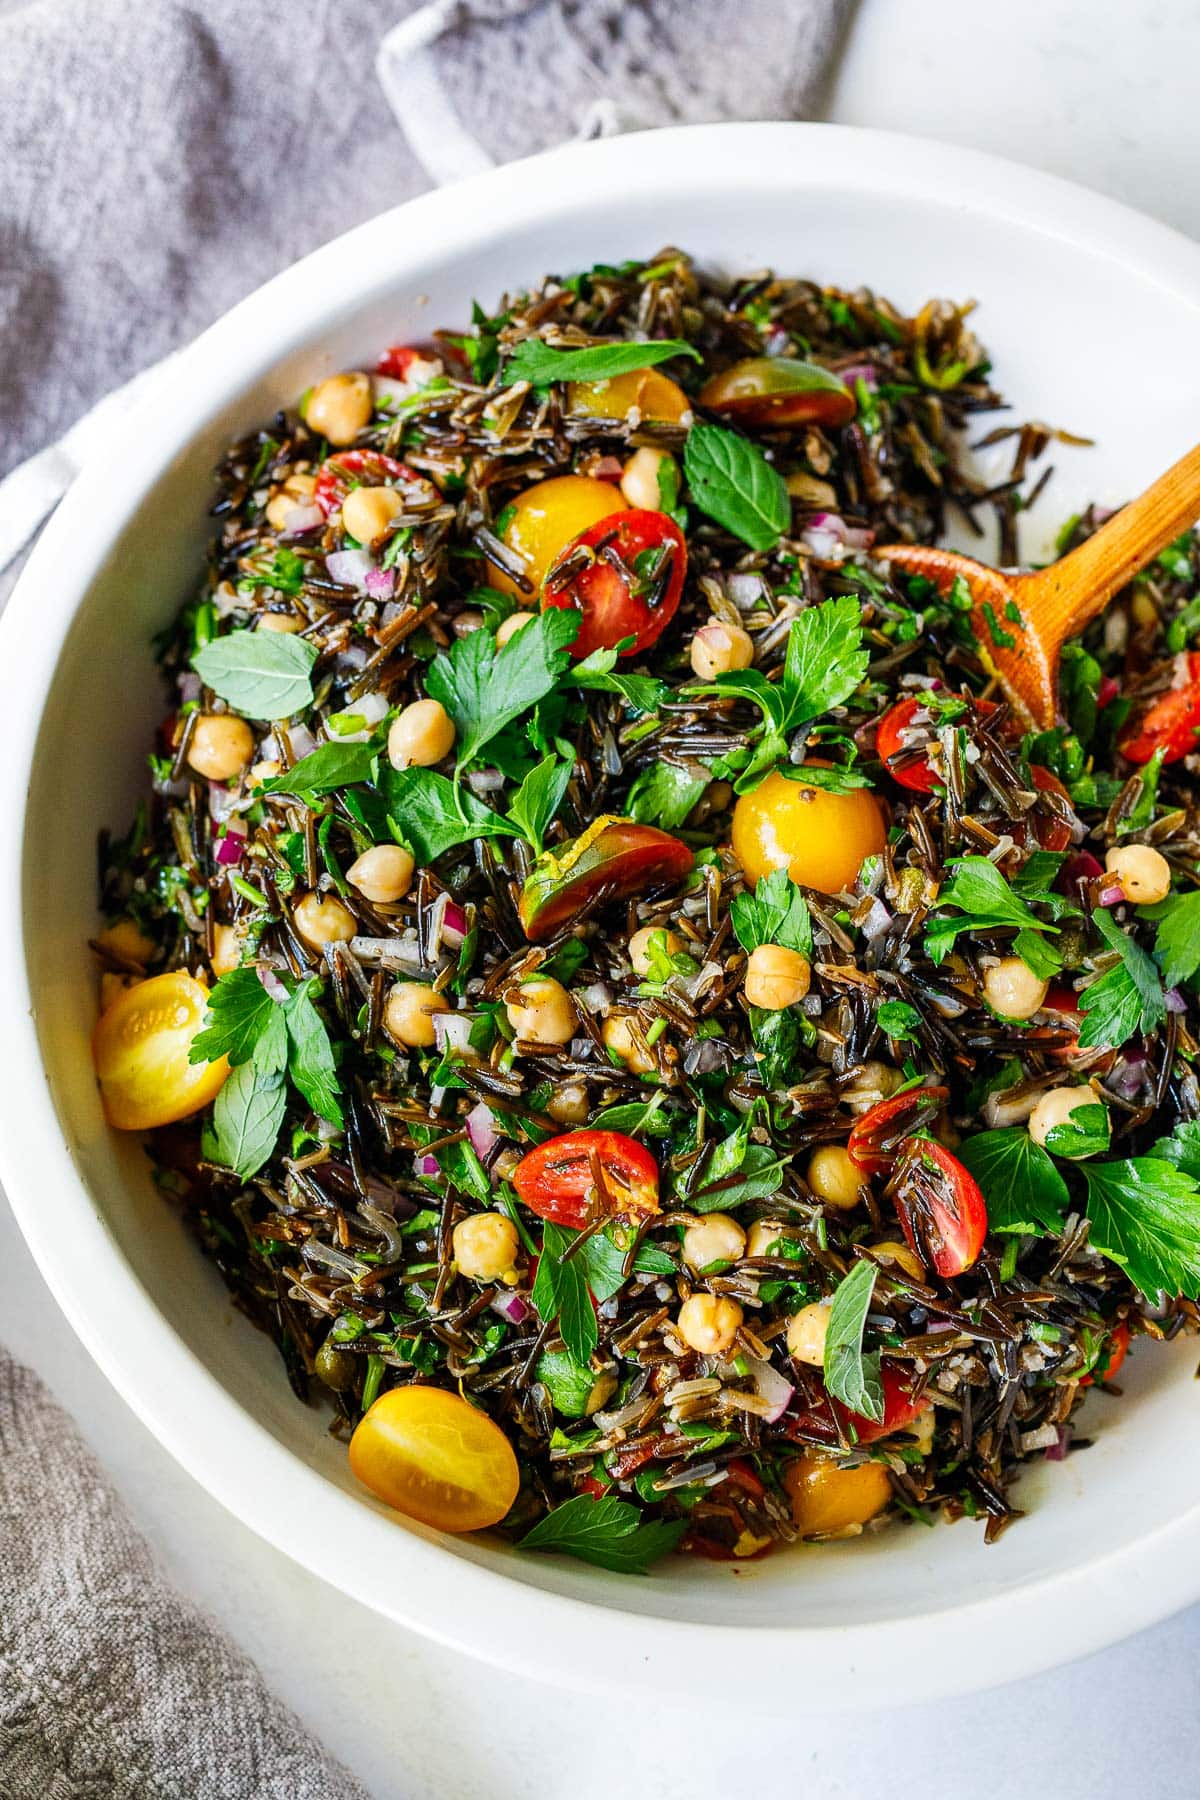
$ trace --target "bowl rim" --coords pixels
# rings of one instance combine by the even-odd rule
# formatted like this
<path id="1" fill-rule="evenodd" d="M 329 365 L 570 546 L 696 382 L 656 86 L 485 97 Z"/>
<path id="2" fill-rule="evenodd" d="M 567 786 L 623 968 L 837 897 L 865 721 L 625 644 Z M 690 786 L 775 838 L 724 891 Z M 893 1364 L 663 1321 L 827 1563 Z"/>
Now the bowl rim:
<path id="1" fill-rule="evenodd" d="M 0 813 L 0 1012 L 6 1021 L 6 1081 L 0 1085 L 0 1173 L 23 1235 L 56 1300 L 90 1354 L 138 1417 L 202 1486 L 250 1528 L 349 1596 L 440 1642 L 537 1679 L 621 1694 L 652 1679 L 658 1692 L 688 1693 L 698 1651 L 747 1671 L 744 1693 L 766 1707 L 797 1709 L 796 1664 L 763 1649 L 820 1650 L 804 1660 L 804 1706 L 836 1709 L 927 1700 L 1033 1674 L 1155 1622 L 1200 1596 L 1200 1506 L 1079 1565 L 956 1605 L 867 1624 L 741 1626 L 692 1622 L 608 1606 L 601 1584 L 588 1600 L 555 1593 L 443 1551 L 435 1535 L 403 1531 L 289 1451 L 199 1362 L 126 1265 L 74 1166 L 42 1066 L 25 954 L 24 807 L 41 716 L 67 634 L 95 572 L 162 471 L 208 420 L 280 359 L 411 270 L 468 250 L 501 219 L 515 227 L 567 202 L 598 201 L 633 181 L 668 192 L 703 179 L 716 204 L 751 186 L 785 194 L 819 186 L 833 158 L 839 187 L 962 208 L 1064 240 L 1200 306 L 1200 247 L 1165 225 L 1082 187 L 994 156 L 922 138 L 826 124 L 756 123 L 689 126 L 560 148 L 420 196 L 363 224 L 288 268 L 235 306 L 172 361 L 172 406 L 160 409 L 152 387 L 125 420 L 111 455 L 85 469 L 44 531 L 0 621 L 0 735 L 5 801 Z M 938 1655 L 910 1655 L 919 1630 Z"/>

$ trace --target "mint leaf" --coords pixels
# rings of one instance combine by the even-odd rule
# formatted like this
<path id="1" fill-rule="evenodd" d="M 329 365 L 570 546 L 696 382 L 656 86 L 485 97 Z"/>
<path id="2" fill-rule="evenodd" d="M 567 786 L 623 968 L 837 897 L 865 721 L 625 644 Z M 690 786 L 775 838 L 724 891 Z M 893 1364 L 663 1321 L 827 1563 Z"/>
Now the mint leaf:
<path id="1" fill-rule="evenodd" d="M 605 1108 L 592 1119 L 591 1128 L 618 1131 L 630 1136 L 668 1136 L 671 1130 L 670 1121 L 662 1110 L 666 1095 L 660 1091 L 647 1101 L 622 1103 Z"/>
<path id="2" fill-rule="evenodd" d="M 1088 1188 L 1089 1241 L 1093 1249 L 1122 1266 L 1134 1285 L 1151 1298 L 1160 1292 L 1200 1299 L 1200 1191 L 1195 1180 L 1172 1162 L 1148 1157 L 1081 1165 Z"/>
<path id="3" fill-rule="evenodd" d="M 811 955 L 813 945 L 811 919 L 808 907 L 798 886 L 792 882 L 786 868 L 781 868 L 760 879 L 751 893 L 741 893 L 731 903 L 731 918 L 738 941 L 747 952 L 766 944 L 777 944 L 807 956 Z"/>
<path id="4" fill-rule="evenodd" d="M 602 1303 L 618 1292 L 627 1278 L 623 1272 L 626 1250 L 611 1239 L 610 1228 L 588 1238 L 573 1260 L 580 1262 L 588 1286 L 597 1303 Z M 632 1272 L 674 1275 L 677 1271 L 676 1262 L 655 1244 L 644 1243 L 639 1246 Z"/>
<path id="5" fill-rule="evenodd" d="M 552 1510 L 516 1543 L 519 1550 L 557 1550 L 613 1572 L 645 1574 L 652 1563 L 676 1547 L 686 1528 L 687 1520 L 642 1522 L 640 1510 L 634 1504 L 607 1496 L 596 1499 L 581 1494 Z"/>
<path id="6" fill-rule="evenodd" d="M 286 1109 L 286 1085 L 282 1071 L 264 1071 L 252 1059 L 235 1068 L 218 1093 L 214 1105 L 213 1122 L 216 1135 L 216 1159 L 244 1180 L 254 1175 L 272 1155 Z"/>
<path id="7" fill-rule="evenodd" d="M 1023 1128 L 1008 1128 L 986 1131 L 964 1140 L 955 1154 L 974 1177 L 985 1198 L 990 1232 L 1057 1236 L 1071 1201 L 1067 1186 L 1047 1151 L 1033 1141 Z"/>
<path id="8" fill-rule="evenodd" d="M 465 790 L 432 769 L 416 766 L 397 771 L 389 766 L 382 774 L 382 784 L 390 817 L 404 842 L 410 846 L 418 862 L 427 866 L 452 847 L 482 837 L 516 836 L 516 828 Z"/>
<path id="9" fill-rule="evenodd" d="M 523 379 L 536 388 L 544 388 L 556 382 L 598 382 L 653 366 L 676 356 L 686 356 L 699 361 L 701 356 L 692 344 L 676 339 L 641 341 L 614 340 L 578 348 L 555 348 L 536 337 L 528 337 L 518 344 L 508 359 L 503 372 L 504 383 L 510 386 Z"/>
<path id="10" fill-rule="evenodd" d="M 963 930 L 986 932 L 1014 926 L 1021 933 L 1057 933 L 1057 926 L 1039 920 L 1024 897 L 1015 891 L 995 864 L 981 855 L 952 859 L 953 879 L 942 889 L 937 902 L 938 911 L 950 905 L 964 915 L 958 919 L 936 918 L 925 929 L 925 945 L 933 961 L 939 965 Z M 1029 950 L 1031 939 L 1023 938 L 1023 950 Z"/>
<path id="11" fill-rule="evenodd" d="M 262 784 L 266 793 L 284 793 L 309 802 L 326 793 L 366 781 L 371 778 L 378 752 L 370 743 L 348 743 L 331 742 L 321 745 L 293 766 Z"/>
<path id="12" fill-rule="evenodd" d="M 695 502 L 703 512 L 756 551 L 773 549 L 791 521 L 791 503 L 784 480 L 758 447 L 735 432 L 707 423 L 696 423 L 689 432 L 684 451 L 685 476 Z"/>
<path id="13" fill-rule="evenodd" d="M 560 760 L 551 753 L 530 771 L 510 803 L 508 817 L 530 843 L 538 855 L 542 853 L 544 833 L 556 814 L 565 794 L 574 766 L 572 760 Z"/>
<path id="14" fill-rule="evenodd" d="M 193 659 L 193 667 L 204 683 L 242 715 L 259 720 L 282 720 L 313 705 L 311 674 L 318 653 L 315 645 L 298 636 L 236 629 L 209 642 Z"/>
<path id="15" fill-rule="evenodd" d="M 531 1296 L 533 1305 L 543 1323 L 555 1321 L 567 1350 L 578 1364 L 588 1363 L 598 1343 L 597 1319 L 589 1296 L 585 1269 L 580 1260 L 581 1252 L 565 1263 L 560 1259 L 575 1235 L 549 1222 L 544 1229 L 543 1243 Z"/>
<path id="16" fill-rule="evenodd" d="M 535 1368 L 535 1378 L 546 1386 L 555 1409 L 567 1417 L 578 1418 L 586 1416 L 588 1401 L 595 1385 L 596 1376 L 589 1366 L 579 1364 L 565 1351 L 547 1351 L 542 1353 Z"/>
<path id="17" fill-rule="evenodd" d="M 697 776 L 673 763 L 657 762 L 641 772 L 630 788 L 626 804 L 627 815 L 637 822 L 657 825 L 665 829 L 673 829 L 682 826 L 708 786 L 708 775 Z"/>
<path id="18" fill-rule="evenodd" d="M 861 1260 L 845 1276 L 834 1292 L 830 1308 L 824 1359 L 824 1382 L 830 1395 L 856 1413 L 876 1423 L 882 1423 L 884 1416 L 884 1401 L 879 1353 L 864 1354 L 863 1337 L 878 1271 L 876 1264 Z"/>
<path id="19" fill-rule="evenodd" d="M 694 1212 L 729 1211 L 749 1202 L 769 1199 L 780 1189 L 789 1158 L 777 1156 L 770 1146 L 746 1143 L 745 1127 L 740 1127 L 714 1153 L 704 1173 L 703 1181 L 688 1197 L 687 1204 Z M 727 1181 L 734 1173 L 740 1178 L 730 1185 L 718 1187 L 716 1183 Z M 770 1019 L 783 1015 L 769 1014 Z"/>
<path id="20" fill-rule="evenodd" d="M 552 691 L 569 664 L 567 648 L 574 641 L 582 621 L 580 614 L 565 608 L 549 608 L 525 625 L 499 649 L 492 633 L 481 628 L 456 641 L 449 653 L 440 653 L 424 673 L 427 695 L 441 703 L 456 725 L 456 759 L 461 770 L 477 759 L 485 746 L 519 716 Z"/>
<path id="21" fill-rule="evenodd" d="M 319 1116 L 338 1127 L 344 1123 L 333 1051 L 325 1024 L 312 999 L 312 992 L 318 983 L 310 979 L 296 987 L 284 1008 L 290 1045 L 289 1072 L 293 1082 L 310 1106 Z"/>
<path id="22" fill-rule="evenodd" d="M 1122 959 L 1080 992 L 1080 1009 L 1084 1019 L 1078 1038 L 1079 1047 L 1118 1048 L 1134 1035 L 1144 1035 L 1154 1030 L 1166 1016 L 1165 997 L 1153 959 L 1100 907 L 1092 915 L 1097 931 Z"/>
<path id="23" fill-rule="evenodd" d="M 1153 917 L 1157 922 L 1154 957 L 1160 968 L 1164 985 L 1170 988 L 1195 976 L 1200 967 L 1200 889 L 1187 894 L 1170 897 L 1153 908 L 1140 909 L 1140 916 Z"/>

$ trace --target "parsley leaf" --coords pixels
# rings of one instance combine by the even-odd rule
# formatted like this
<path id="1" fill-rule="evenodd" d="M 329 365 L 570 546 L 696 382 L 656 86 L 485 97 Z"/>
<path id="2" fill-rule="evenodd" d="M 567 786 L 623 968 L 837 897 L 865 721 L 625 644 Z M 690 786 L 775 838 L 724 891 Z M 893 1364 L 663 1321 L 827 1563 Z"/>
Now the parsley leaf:
<path id="1" fill-rule="evenodd" d="M 761 878 L 756 885 L 753 894 L 743 893 L 735 897 L 731 906 L 731 917 L 735 933 L 742 947 L 749 952 L 765 944 L 779 945 L 807 956 L 811 955 L 813 944 L 811 920 L 807 904 L 798 886 L 792 882 L 786 868 L 780 868 Z"/>
<path id="2" fill-rule="evenodd" d="M 1015 926 L 1025 937 L 1018 954 L 1024 955 L 1036 941 L 1036 933 L 1057 933 L 1057 927 L 1038 919 L 1025 899 L 1011 886 L 1002 873 L 989 859 L 981 856 L 969 856 L 951 860 L 954 877 L 942 890 L 937 901 L 938 909 L 952 905 L 964 915 L 958 919 L 936 918 L 925 928 L 924 939 L 926 948 L 935 964 L 941 964 L 961 931 L 985 932 Z M 1060 966 L 1059 959 L 1054 959 L 1054 970 Z"/>
<path id="3" fill-rule="evenodd" d="M 1071 1200 L 1066 1184 L 1047 1151 L 1033 1141 L 1023 1128 L 1003 1128 L 983 1132 L 964 1140 L 955 1153 L 977 1182 L 986 1200 L 989 1230 L 1002 1233 L 1058 1235 Z"/>
<path id="4" fill-rule="evenodd" d="M 1157 922 L 1154 956 L 1161 970 L 1164 983 L 1168 988 L 1191 979 L 1200 969 L 1200 888 L 1187 894 L 1172 896 L 1152 908 L 1142 909 L 1141 916 L 1153 917 Z"/>
<path id="5" fill-rule="evenodd" d="M 688 1206 L 697 1213 L 732 1209 L 748 1202 L 769 1199 L 779 1190 L 788 1158 L 777 1156 L 770 1146 L 749 1143 L 749 1122 L 745 1121 L 716 1147 L 704 1171 L 703 1180 L 688 1196 Z M 735 1174 L 740 1178 L 736 1183 L 722 1186 Z M 769 1019 L 782 1015 L 766 1014 Z"/>
<path id="6" fill-rule="evenodd" d="M 319 984 L 310 978 L 298 985 L 283 1008 L 290 1043 L 289 1072 L 293 1082 L 315 1113 L 340 1128 L 344 1121 L 339 1099 L 335 1059 L 325 1024 L 312 1000 L 312 992 Z"/>
<path id="7" fill-rule="evenodd" d="M 536 388 L 544 388 L 555 382 L 599 382 L 656 365 L 675 356 L 687 356 L 699 361 L 701 356 L 692 344 L 676 339 L 641 341 L 614 340 L 578 348 L 555 348 L 536 337 L 528 337 L 518 344 L 507 361 L 503 376 L 506 386 L 524 380 Z"/>
<path id="8" fill-rule="evenodd" d="M 189 1052 L 189 1062 L 194 1064 L 215 1061 L 224 1054 L 235 1068 L 250 1059 L 259 1040 L 268 1029 L 277 1010 L 276 1004 L 263 986 L 255 966 L 238 967 L 219 978 L 208 995 L 204 1029 L 193 1038 Z"/>
<path id="9" fill-rule="evenodd" d="M 579 1364 L 565 1351 L 544 1351 L 540 1357 L 535 1369 L 535 1378 L 546 1386 L 554 1408 L 568 1418 L 586 1417 L 588 1401 L 596 1382 L 596 1373 L 588 1366 Z"/>
<path id="10" fill-rule="evenodd" d="M 1170 1137 L 1158 1140 L 1153 1146 L 1150 1153 L 1151 1157 L 1172 1163 L 1190 1177 L 1200 1182 L 1200 1121 L 1192 1120 L 1179 1123 Z"/>
<path id="11" fill-rule="evenodd" d="M 193 659 L 193 667 L 205 684 L 241 714 L 254 719 L 271 720 L 285 719 L 313 704 L 311 673 L 318 653 L 315 645 L 300 637 L 278 633 L 235 630 L 211 641 Z"/>
<path id="12" fill-rule="evenodd" d="M 614 1572 L 645 1574 L 652 1563 L 676 1547 L 687 1526 L 687 1520 L 642 1522 L 640 1509 L 633 1503 L 606 1496 L 597 1499 L 581 1494 L 553 1509 L 516 1543 L 519 1550 L 557 1550 Z"/>
<path id="13" fill-rule="evenodd" d="M 552 753 L 530 770 L 509 805 L 509 818 L 532 845 L 537 856 L 542 853 L 544 833 L 556 814 L 564 796 L 573 770 L 573 760 L 560 760 Z"/>
<path id="14" fill-rule="evenodd" d="M 457 763 L 461 770 L 477 759 L 485 746 L 512 722 L 553 690 L 569 663 L 567 648 L 579 631 L 582 616 L 565 608 L 551 608 L 529 621 L 499 649 L 492 633 L 479 629 L 456 641 L 448 653 L 439 653 L 425 673 L 425 692 L 444 706 L 455 724 Z"/>
<path id="15" fill-rule="evenodd" d="M 1077 1107 L 1063 1123 L 1054 1126 L 1047 1132 L 1045 1148 L 1051 1153 L 1074 1161 L 1107 1151 L 1111 1144 L 1111 1134 L 1107 1109 L 1098 1102 Z"/>
<path id="16" fill-rule="evenodd" d="M 670 1121 L 662 1111 L 665 1095 L 660 1089 L 650 1100 L 617 1104 L 604 1109 L 594 1117 L 591 1123 L 591 1128 L 618 1131 L 631 1136 L 668 1136 L 671 1129 Z"/>
<path id="17" fill-rule="evenodd" d="M 273 1152 L 286 1109 L 286 1084 L 282 1070 L 271 1071 L 259 1068 L 253 1059 L 236 1066 L 216 1096 L 213 1119 L 216 1136 L 216 1159 L 244 1180 L 254 1175 L 266 1162 Z"/>
<path id="18" fill-rule="evenodd" d="M 587 690 L 618 692 L 632 711 L 644 714 L 653 713 L 671 691 L 668 684 L 653 676 L 615 672 L 620 651 L 616 648 L 600 648 L 572 666 L 566 679 L 571 685 Z"/>
<path id="19" fill-rule="evenodd" d="M 576 1363 L 587 1364 L 599 1342 L 597 1320 L 589 1295 L 585 1269 L 580 1259 L 582 1252 L 565 1263 L 560 1259 L 574 1236 L 562 1227 L 547 1222 L 544 1230 L 543 1243 L 531 1296 L 533 1305 L 543 1323 L 556 1320 L 564 1344 Z"/>
<path id="20" fill-rule="evenodd" d="M 919 1011 L 910 1004 L 899 1000 L 889 1000 L 879 1004 L 876 1013 L 876 1019 L 879 1026 L 890 1037 L 899 1041 L 918 1040 L 922 1021 Z"/>
<path id="21" fill-rule="evenodd" d="M 429 864 L 451 847 L 479 838 L 517 835 L 515 827 L 446 777 L 429 768 L 415 766 L 398 771 L 389 766 L 383 773 L 383 786 L 391 820 L 420 863 Z"/>
<path id="22" fill-rule="evenodd" d="M 627 815 L 636 822 L 654 824 L 669 829 L 681 827 L 703 794 L 708 784 L 708 775 L 697 776 L 673 763 L 657 762 L 641 772 L 630 788 L 626 804 Z"/>
<path id="23" fill-rule="evenodd" d="M 587 1285 L 597 1302 L 602 1303 L 617 1293 L 627 1279 L 623 1272 L 626 1249 L 617 1244 L 608 1230 L 591 1235 L 574 1258 L 581 1265 Z M 656 1245 L 645 1243 L 639 1246 L 633 1270 L 639 1273 L 673 1274 L 677 1272 L 676 1263 Z"/>
<path id="24" fill-rule="evenodd" d="M 1134 1285 L 1150 1297 L 1160 1292 L 1200 1299 L 1200 1191 L 1195 1180 L 1172 1162 L 1151 1157 L 1081 1165 L 1088 1188 L 1089 1241 L 1093 1249 L 1122 1266 Z"/>
<path id="25" fill-rule="evenodd" d="M 1131 1037 L 1153 1031 L 1166 1015 L 1165 996 L 1152 958 L 1100 907 L 1092 913 L 1094 925 L 1107 944 L 1118 953 L 1121 960 L 1080 992 L 1080 1009 L 1085 1018 L 1078 1037 L 1079 1047 L 1118 1048 Z"/>
<path id="26" fill-rule="evenodd" d="M 863 1335 L 878 1272 L 873 1262 L 858 1261 L 834 1290 L 830 1307 L 824 1359 L 824 1378 L 827 1392 L 854 1412 L 876 1423 L 884 1420 L 884 1402 L 879 1351 L 867 1355 L 863 1350 Z"/>
<path id="27" fill-rule="evenodd" d="M 847 700 L 864 680 L 870 652 L 864 647 L 860 603 L 853 595 L 844 595 L 808 608 L 790 626 L 782 682 L 785 701 L 784 731 L 791 731 Z"/>
<path id="28" fill-rule="evenodd" d="M 281 792 L 309 802 L 331 791 L 366 781 L 371 777 L 378 752 L 372 744 L 360 742 L 348 743 L 330 742 L 321 745 L 293 766 L 264 783 L 264 791 L 270 793 Z"/>
<path id="29" fill-rule="evenodd" d="M 791 502 L 783 479 L 757 446 L 735 432 L 707 423 L 696 423 L 689 432 L 684 451 L 685 476 L 695 502 L 703 512 L 756 551 L 773 549 L 791 521 Z"/>

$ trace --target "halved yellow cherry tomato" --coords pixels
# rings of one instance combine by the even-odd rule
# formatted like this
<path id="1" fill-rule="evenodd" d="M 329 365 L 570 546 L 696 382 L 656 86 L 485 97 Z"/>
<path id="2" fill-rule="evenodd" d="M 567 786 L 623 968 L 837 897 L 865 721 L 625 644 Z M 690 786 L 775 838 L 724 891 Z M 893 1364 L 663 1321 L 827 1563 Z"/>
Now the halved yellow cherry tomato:
<path id="1" fill-rule="evenodd" d="M 201 1026 L 208 1004 L 208 989 L 184 971 L 176 971 L 153 977 L 119 993 L 97 1023 L 91 1044 L 106 1120 L 117 1129 L 140 1131 L 171 1123 L 203 1109 L 214 1099 L 231 1070 L 225 1056 L 212 1063 L 189 1064 L 189 1049 Z"/>
<path id="2" fill-rule="evenodd" d="M 803 1535 L 842 1532 L 865 1523 L 880 1513 L 892 1499 L 893 1491 L 885 1465 L 870 1461 L 856 1466 L 847 1466 L 817 1454 L 800 1457 L 784 1469 L 782 1480 L 792 1504 L 793 1518 Z"/>
<path id="3" fill-rule="evenodd" d="M 428 1385 L 416 1384 L 384 1392 L 372 1405 L 355 1430 L 349 1446 L 350 1467 L 357 1478 L 389 1506 L 437 1530 L 467 1533 L 494 1525 L 506 1516 L 516 1498 L 520 1480 L 517 1459 L 504 1432 L 485 1414 L 457 1395 Z"/>
<path id="4" fill-rule="evenodd" d="M 868 789 L 856 789 L 840 795 L 773 772 L 753 791 L 740 797 L 734 809 L 731 837 L 733 849 L 750 881 L 756 882 L 776 868 L 787 867 L 792 880 L 830 895 L 853 884 L 866 857 L 881 853 L 887 840 L 884 816 L 878 800 Z"/>
<path id="5" fill-rule="evenodd" d="M 571 411 L 612 419 L 624 419 L 631 408 L 636 407 L 645 421 L 678 423 L 691 411 L 692 403 L 677 383 L 652 367 L 629 372 L 603 381 L 568 384 L 568 404 Z"/>
<path id="6" fill-rule="evenodd" d="M 583 476 L 569 475 L 542 481 L 523 491 L 502 514 L 501 539 L 524 560 L 524 571 L 533 586 L 531 593 L 524 593 L 515 580 L 492 565 L 487 570 L 487 585 L 528 603 L 539 592 L 546 573 L 561 551 L 585 530 L 602 519 L 627 508 L 627 503 L 615 484 Z"/>

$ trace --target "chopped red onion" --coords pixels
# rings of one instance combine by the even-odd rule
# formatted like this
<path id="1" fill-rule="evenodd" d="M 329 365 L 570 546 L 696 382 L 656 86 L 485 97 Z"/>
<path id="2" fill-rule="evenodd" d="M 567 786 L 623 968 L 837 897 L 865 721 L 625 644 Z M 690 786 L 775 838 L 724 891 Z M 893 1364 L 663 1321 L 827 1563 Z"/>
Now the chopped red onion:
<path id="1" fill-rule="evenodd" d="M 372 568 L 366 571 L 363 583 L 366 592 L 374 599 L 383 600 L 390 598 L 394 590 L 395 580 L 393 569 Z"/>
<path id="2" fill-rule="evenodd" d="M 867 363 L 859 363 L 834 371 L 843 384 L 852 389 L 857 381 L 861 380 L 868 389 L 875 390 L 879 384 L 878 372 L 874 365 Z"/>
<path id="3" fill-rule="evenodd" d="M 1164 998 L 1167 1012 L 1179 1014 L 1187 1011 L 1187 1001 L 1177 986 L 1166 990 Z"/>
<path id="4" fill-rule="evenodd" d="M 185 704 L 199 700 L 202 685 L 199 675 L 193 671 L 189 670 L 180 674 L 177 679 L 177 684 L 181 702 Z"/>
<path id="5" fill-rule="evenodd" d="M 1053 1462 L 1063 1461 L 1067 1457 L 1071 1439 L 1071 1428 L 1066 1425 L 1059 1425 L 1056 1429 L 1056 1439 L 1055 1443 L 1048 1445 L 1045 1454 L 1045 1460 Z"/>
<path id="6" fill-rule="evenodd" d="M 887 932 L 893 921 L 889 909 L 876 897 L 860 927 L 867 942 L 875 942 Z"/>
<path id="7" fill-rule="evenodd" d="M 327 572 L 331 580 L 343 585 L 365 591 L 367 574 L 376 567 L 369 553 L 361 548 L 329 553 L 325 559 Z"/>
<path id="8" fill-rule="evenodd" d="M 1086 851 L 1078 851 L 1067 859 L 1060 870 L 1054 885 L 1061 891 L 1068 892 L 1079 883 L 1096 879 L 1103 876 L 1105 872 L 1102 865 L 1094 855 Z"/>
<path id="9" fill-rule="evenodd" d="M 455 902 L 447 900 L 443 915 L 441 931 L 442 940 L 452 948 L 460 948 L 467 934 L 467 916 L 465 910 Z"/>
<path id="10" fill-rule="evenodd" d="M 239 863 L 246 847 L 246 835 L 244 827 L 240 828 L 238 822 L 231 822 L 225 834 L 219 838 L 216 844 L 215 859 L 219 866 L 232 866 Z"/>
<path id="11" fill-rule="evenodd" d="M 237 802 L 237 797 L 233 790 L 221 783 L 210 781 L 208 785 L 208 807 L 211 819 L 217 823 L 224 821 L 234 809 Z"/>
<path id="12" fill-rule="evenodd" d="M 869 549 L 874 541 L 874 530 L 852 527 L 837 513 L 822 512 L 811 515 L 801 533 L 801 538 L 815 554 L 825 560 L 839 560 L 843 550 L 858 551 Z"/>
<path id="13" fill-rule="evenodd" d="M 1100 904 L 1105 907 L 1114 906 L 1122 903 L 1126 898 L 1123 889 L 1119 883 L 1114 884 L 1110 883 L 1101 890 L 1099 897 Z"/>
<path id="14" fill-rule="evenodd" d="M 579 997 L 587 1011 L 592 1014 L 603 1014 L 612 1003 L 612 991 L 603 981 L 592 982 L 580 992 Z"/>
<path id="15" fill-rule="evenodd" d="M 724 577 L 724 588 L 729 599 L 742 612 L 752 611 L 762 600 L 764 592 L 764 584 L 762 576 L 753 572 L 734 572 Z"/>
<path id="16" fill-rule="evenodd" d="M 470 1142 L 481 1160 L 488 1156 L 499 1140 L 494 1114 L 485 1102 L 479 1101 L 466 1116 L 465 1124 Z"/>
<path id="17" fill-rule="evenodd" d="M 771 1410 L 763 1415 L 767 1423 L 773 1423 L 783 1415 L 795 1392 L 794 1385 L 770 1364 L 764 1360 L 746 1356 L 745 1363 L 760 1398 L 769 1404 Z"/>
<path id="18" fill-rule="evenodd" d="M 529 1316 L 530 1307 L 524 1298 L 517 1292 L 499 1293 L 491 1303 L 491 1309 L 508 1322 L 516 1326 L 522 1325 Z"/>
<path id="19" fill-rule="evenodd" d="M 484 794 L 496 791 L 504 786 L 505 776 L 499 769 L 487 768 L 469 772 L 466 778 L 468 786 L 477 794 Z"/>
<path id="20" fill-rule="evenodd" d="M 1098 686 L 1096 698 L 1098 709 L 1102 710 L 1116 698 L 1120 691 L 1118 681 L 1110 675 L 1105 675 Z"/>
<path id="21" fill-rule="evenodd" d="M 311 754 L 317 747 L 316 739 L 310 730 L 302 725 L 291 725 L 287 730 L 289 744 L 293 758 L 299 761 Z"/>
<path id="22" fill-rule="evenodd" d="M 443 1013 L 435 1014 L 432 1021 L 435 1039 L 438 1048 L 443 1054 L 450 1048 L 460 1051 L 466 1051 L 473 1022 L 469 1014 L 463 1013 Z"/>
<path id="23" fill-rule="evenodd" d="M 284 518 L 283 535 L 291 537 L 301 536 L 321 528 L 324 523 L 324 516 L 320 508 L 313 503 L 291 507 Z"/>
<path id="24" fill-rule="evenodd" d="M 439 1174 L 439 1167 L 434 1156 L 426 1152 L 419 1152 L 414 1155 L 413 1161 L 414 1173 L 418 1176 L 435 1176 Z"/>
<path id="25" fill-rule="evenodd" d="M 256 969 L 260 983 L 269 996 L 278 1003 L 283 1003 L 289 998 L 288 990 L 283 982 L 273 969 L 259 964 Z"/>
<path id="26" fill-rule="evenodd" d="M 620 460 L 614 456 L 603 456 L 589 466 L 589 474 L 591 478 L 619 483 L 625 471 Z"/>

